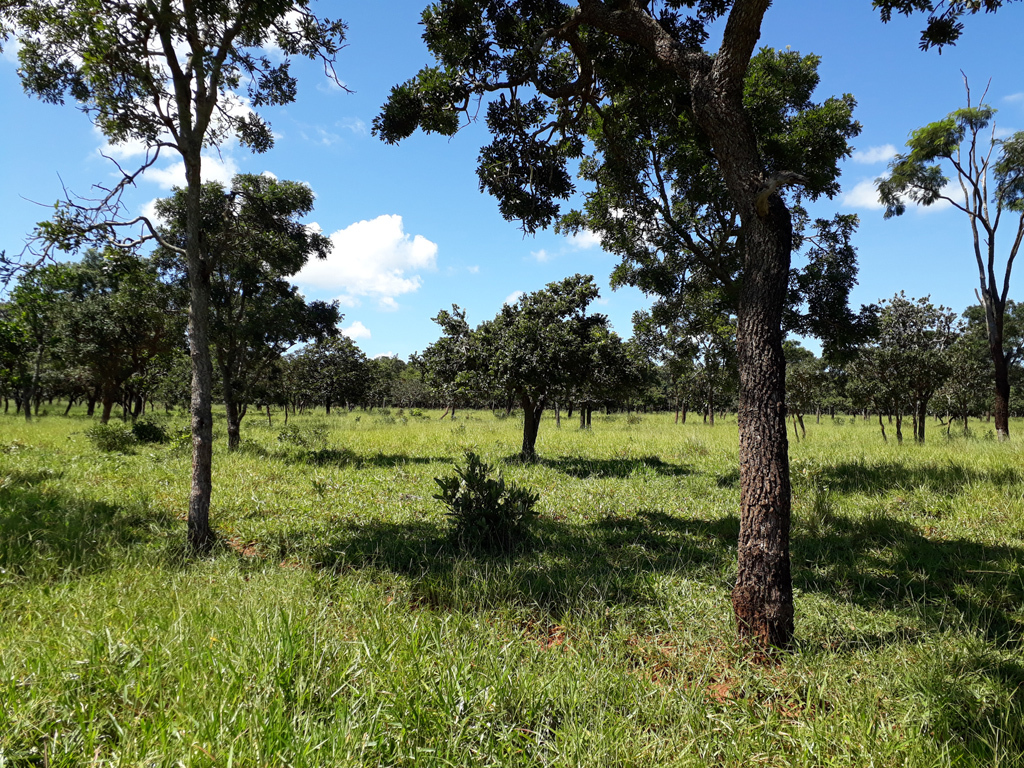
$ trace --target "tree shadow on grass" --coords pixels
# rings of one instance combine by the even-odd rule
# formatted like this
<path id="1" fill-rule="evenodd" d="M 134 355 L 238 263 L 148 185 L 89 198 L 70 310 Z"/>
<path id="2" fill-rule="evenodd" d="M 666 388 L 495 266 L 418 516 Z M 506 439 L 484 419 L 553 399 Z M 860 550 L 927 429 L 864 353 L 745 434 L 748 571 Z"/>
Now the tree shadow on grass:
<path id="1" fill-rule="evenodd" d="M 967 625 L 993 643 L 1017 647 L 1024 644 L 1024 620 L 1017 615 L 1024 602 L 1024 546 L 984 544 L 965 539 L 930 539 L 912 524 L 878 514 L 856 520 L 834 515 L 815 532 L 797 527 L 792 542 L 794 585 L 804 591 L 840 596 L 868 610 L 910 611 L 922 617 L 929 630 L 940 631 Z"/>
<path id="2" fill-rule="evenodd" d="M 358 469 L 369 468 L 391 468 L 405 465 L 450 464 L 454 461 L 449 457 L 434 457 L 412 456 L 405 453 L 389 454 L 379 451 L 374 453 L 362 455 L 348 448 L 313 448 L 299 447 L 268 450 L 258 445 L 250 443 L 243 444 L 242 451 L 260 458 L 272 458 L 293 465 L 351 467 Z"/>
<path id="3" fill-rule="evenodd" d="M 643 476 L 652 470 L 656 475 L 678 477 L 691 475 L 692 471 L 689 467 L 667 463 L 657 456 L 650 456 L 633 459 L 618 458 L 614 459 L 594 459 L 583 457 L 568 456 L 555 459 L 551 458 L 538 458 L 537 463 L 574 477 L 583 479 L 592 477 L 627 478 L 638 475 Z"/>
<path id="4" fill-rule="evenodd" d="M 897 489 L 906 489 L 924 487 L 936 492 L 955 495 L 963 492 L 964 488 L 978 482 L 988 483 L 1001 488 L 1019 485 L 1024 478 L 1024 473 L 1013 467 L 1002 467 L 987 471 L 980 471 L 952 463 L 908 466 L 898 462 L 869 463 L 865 461 L 848 461 L 820 468 L 815 472 L 817 478 L 835 492 L 875 494 Z"/>
<path id="5" fill-rule="evenodd" d="M 180 524 L 172 515 L 136 505 L 119 505 L 85 499 L 40 486 L 42 482 L 55 476 L 51 471 L 28 473 L 16 472 L 5 475 L 0 484 L 0 566 L 8 576 L 20 581 L 35 582 L 81 576 L 103 570 L 110 566 L 116 550 L 144 543 Z"/>
<path id="6" fill-rule="evenodd" d="M 312 555 L 317 567 L 338 572 L 377 568 L 409 579 L 412 602 L 442 609 L 470 610 L 513 606 L 539 609 L 555 616 L 597 604 L 646 605 L 658 600 L 652 576 L 661 573 L 689 573 L 723 585 L 722 574 L 730 564 L 739 523 L 731 517 L 711 521 L 678 518 L 645 509 L 634 516 L 606 518 L 587 524 L 570 524 L 549 520 L 540 521 L 531 541 L 506 554 L 463 548 L 451 541 L 445 526 L 424 522 L 398 524 L 382 523 L 348 527 L 335 540 Z"/>

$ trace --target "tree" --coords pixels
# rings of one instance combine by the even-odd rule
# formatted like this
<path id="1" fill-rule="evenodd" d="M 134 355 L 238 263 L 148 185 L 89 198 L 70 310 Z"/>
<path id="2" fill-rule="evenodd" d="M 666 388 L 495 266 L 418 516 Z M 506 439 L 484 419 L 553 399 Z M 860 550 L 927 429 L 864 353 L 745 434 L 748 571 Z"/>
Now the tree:
<path id="1" fill-rule="evenodd" d="M 944 307 L 931 304 L 927 297 L 913 301 L 901 293 L 883 302 L 878 321 L 878 337 L 876 342 L 863 350 L 854 371 L 856 381 L 854 389 L 862 400 L 869 400 L 879 412 L 895 416 L 898 442 L 902 442 L 902 419 L 907 412 L 912 416 L 914 439 L 924 443 L 927 411 L 930 400 L 950 375 L 949 350 L 956 338 L 954 326 L 956 315 Z"/>
<path id="2" fill-rule="evenodd" d="M 26 90 L 51 103 L 62 103 L 66 96 L 73 98 L 112 142 L 141 141 L 149 150 L 142 165 L 103 193 L 99 205 L 70 199 L 59 206 L 54 220 L 40 225 L 40 235 L 47 244 L 71 251 L 93 236 L 125 243 L 122 227 L 142 224 L 145 229 L 137 239 L 160 236 L 146 217 L 122 217 L 121 195 L 166 149 L 180 154 L 185 166 L 185 247 L 161 243 L 185 257 L 190 288 L 189 337 L 193 376 L 191 400 L 193 455 L 187 530 L 190 549 L 206 551 L 214 540 L 208 514 L 212 489 L 212 370 L 209 333 L 210 264 L 206 260 L 201 225 L 202 149 L 232 134 L 254 151 L 264 152 L 274 143 L 270 126 L 253 110 L 294 101 L 297 84 L 289 69 L 292 55 L 322 60 L 330 74 L 344 35 L 344 24 L 316 17 L 309 9 L 309 0 L 211 0 L 201 3 L 166 0 L 95 1 L 5 0 L 0 5 L 0 27 L 16 29 L 21 44 L 19 73 Z M 259 49 L 269 38 L 283 52 L 283 60 L 275 64 Z M 249 108 L 235 95 L 238 88 L 246 88 Z"/>
<path id="3" fill-rule="evenodd" d="M 993 120 L 996 110 L 983 103 L 973 107 L 968 86 L 967 106 L 913 132 L 907 144 L 908 153 L 896 156 L 890 164 L 888 176 L 877 181 L 880 198 L 886 207 L 885 218 L 903 215 L 908 200 L 927 206 L 943 200 L 967 215 L 972 232 L 973 248 L 979 279 L 979 300 L 984 308 L 989 350 L 994 369 L 995 401 L 994 413 L 996 434 L 1001 441 L 1009 437 L 1009 364 L 1013 353 L 1005 346 L 1004 325 L 1013 263 L 1024 239 L 1024 130 L 1004 139 L 996 139 Z M 1004 215 L 1017 219 L 1005 260 L 997 260 L 997 234 Z M 953 169 L 959 190 L 950 187 L 942 165 Z"/>
<path id="4" fill-rule="evenodd" d="M 323 404 L 329 415 L 333 404 L 349 406 L 365 396 L 369 378 L 369 364 L 365 355 L 350 337 L 342 335 L 322 339 L 304 349 L 301 353 L 293 358 L 293 365 L 297 368 L 295 378 L 300 382 L 303 392 L 310 401 Z"/>
<path id="5" fill-rule="evenodd" d="M 599 294 L 592 277 L 578 274 L 558 282 L 552 282 L 543 289 L 523 296 L 513 305 L 505 304 L 494 319 L 482 323 L 468 335 L 464 368 L 456 374 L 459 389 L 464 392 L 485 391 L 496 388 L 517 401 L 524 411 L 524 429 L 520 457 L 526 461 L 534 460 L 540 419 L 546 406 L 589 376 L 596 346 L 607 332 L 607 318 L 601 314 L 587 315 L 587 307 Z"/>
<path id="6" fill-rule="evenodd" d="M 9 361 L 5 368 L 17 394 L 16 399 L 23 410 L 26 421 L 31 421 L 33 404 L 36 400 L 44 362 L 58 339 L 59 302 L 65 286 L 66 268 L 61 265 L 49 265 L 44 267 L 35 267 L 23 273 L 11 294 L 11 300 L 5 311 L 7 327 L 5 345 Z"/>
<path id="7" fill-rule="evenodd" d="M 806 430 L 802 416 L 816 406 L 819 401 L 825 382 L 825 372 L 822 360 L 816 357 L 813 352 L 796 342 L 787 340 L 783 345 L 787 364 L 786 375 L 787 412 L 792 416 L 795 436 L 806 438 Z M 800 435 L 796 434 L 799 425 Z"/>
<path id="8" fill-rule="evenodd" d="M 622 88 L 651 74 L 661 75 L 637 86 L 648 94 L 638 109 L 665 99 L 664 82 L 679 96 L 678 107 L 694 125 L 709 158 L 713 156 L 740 222 L 742 280 L 737 291 L 741 502 L 737 581 L 732 593 L 739 633 L 765 646 L 788 646 L 793 632 L 793 606 L 789 556 L 790 488 L 784 397 L 784 365 L 781 325 L 787 294 L 793 236 L 792 217 L 781 190 L 799 184 L 810 194 L 827 192 L 830 180 L 802 172 L 807 157 L 796 140 L 784 158 L 796 166 L 779 165 L 761 151 L 753 117 L 744 102 L 745 78 L 770 0 L 670 0 L 662 4 L 600 0 L 511 2 L 507 0 L 440 0 L 423 13 L 424 39 L 439 63 L 396 88 L 373 126 L 385 141 L 398 142 L 419 128 L 451 136 L 459 129 L 460 114 L 472 119 L 484 94 L 498 94 L 486 107 L 486 120 L 495 140 L 481 151 L 478 172 L 482 187 L 496 196 L 504 217 L 520 221 L 528 233 L 555 221 L 559 203 L 574 191 L 566 163 L 582 156 L 592 114 L 608 107 Z M 956 41 L 958 19 L 983 5 L 965 0 L 949 0 L 929 19 L 928 42 L 942 45 Z M 937 10 L 928 0 L 878 0 L 883 15 Z M 714 56 L 701 48 L 709 37 L 708 24 L 724 16 L 721 43 Z M 998 0 L 985 0 L 987 10 L 999 6 Z"/>
<path id="9" fill-rule="evenodd" d="M 211 270 L 210 337 L 219 371 L 226 412 L 229 450 L 236 450 L 240 443 L 240 426 L 253 390 L 281 356 L 295 344 L 335 335 L 340 317 L 336 303 L 307 302 L 287 278 L 299 271 L 310 258 L 326 258 L 331 245 L 327 237 L 306 227 L 299 219 L 312 211 L 314 194 L 304 183 L 277 180 L 268 176 L 236 175 L 229 191 L 217 183 L 204 184 L 201 204 L 204 257 Z M 177 190 L 173 197 L 157 202 L 157 211 L 168 224 L 160 230 L 163 241 L 184 247 L 187 222 L 185 190 Z M 177 252 L 164 248 L 160 254 L 182 288 L 187 288 L 187 269 Z"/>
<path id="10" fill-rule="evenodd" d="M 171 287 L 160 281 L 156 264 L 129 251 L 109 247 L 103 252 L 89 250 L 80 262 L 58 265 L 62 271 L 63 292 L 58 306 L 58 327 L 53 350 L 67 368 L 80 367 L 84 374 L 87 388 L 98 393 L 102 404 L 101 423 L 108 423 L 114 403 L 126 401 L 126 385 L 134 378 L 144 377 L 157 362 L 172 355 L 184 330 L 180 305 L 176 305 Z"/>
<path id="11" fill-rule="evenodd" d="M 431 320 L 440 326 L 442 333 L 440 338 L 427 347 L 423 355 L 423 362 L 426 382 L 441 400 L 446 408 L 440 419 L 449 414 L 454 418 L 455 410 L 464 392 L 465 384 L 464 377 L 468 375 L 470 334 L 471 330 L 465 318 L 465 311 L 453 304 L 452 311 L 442 310 Z"/>

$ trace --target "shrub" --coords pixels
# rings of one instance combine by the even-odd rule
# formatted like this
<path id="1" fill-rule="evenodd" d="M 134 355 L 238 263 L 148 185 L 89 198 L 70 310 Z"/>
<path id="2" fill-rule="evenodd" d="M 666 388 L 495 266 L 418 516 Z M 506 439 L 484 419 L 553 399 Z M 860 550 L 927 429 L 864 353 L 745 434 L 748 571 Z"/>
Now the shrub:
<path id="1" fill-rule="evenodd" d="M 491 477 L 492 468 L 473 452 L 467 450 L 465 467 L 456 466 L 454 476 L 434 479 L 442 491 L 434 496 L 448 508 L 447 514 L 453 521 L 452 538 L 462 545 L 476 546 L 486 549 L 506 551 L 528 538 L 530 526 L 537 516 L 535 507 L 540 495 L 511 483 L 506 483 L 500 473 L 496 479 Z"/>
<path id="2" fill-rule="evenodd" d="M 128 452 L 138 441 L 132 430 L 122 425 L 116 424 L 106 424 L 98 423 L 86 429 L 85 434 L 96 449 L 105 452 Z"/>
<path id="3" fill-rule="evenodd" d="M 311 425 L 302 430 L 298 425 L 290 424 L 280 430 L 277 438 L 279 442 L 303 448 L 312 448 L 321 447 L 326 443 L 327 428 L 321 424 Z"/>
<path id="4" fill-rule="evenodd" d="M 169 438 L 167 431 L 164 427 L 149 420 L 141 420 L 135 422 L 131 428 L 131 432 L 139 443 L 163 443 L 168 442 Z"/>

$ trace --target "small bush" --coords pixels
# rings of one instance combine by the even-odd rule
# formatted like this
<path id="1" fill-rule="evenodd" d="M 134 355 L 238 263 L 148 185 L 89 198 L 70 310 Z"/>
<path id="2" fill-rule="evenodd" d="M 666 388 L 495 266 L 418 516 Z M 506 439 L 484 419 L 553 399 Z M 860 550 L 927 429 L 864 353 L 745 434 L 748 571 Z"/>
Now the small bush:
<path id="1" fill-rule="evenodd" d="M 627 417 L 627 424 L 632 425 L 636 425 L 642 423 L 642 417 L 635 413 L 630 413 Z"/>
<path id="2" fill-rule="evenodd" d="M 162 426 L 149 420 L 141 420 L 135 422 L 130 429 L 132 433 L 138 442 L 143 443 L 163 443 L 168 442 L 169 436 L 166 429 Z"/>
<path id="3" fill-rule="evenodd" d="M 99 423 L 85 429 L 85 435 L 96 449 L 105 452 L 126 452 L 136 445 L 138 440 L 130 428 L 117 424 L 105 424 Z"/>
<path id="4" fill-rule="evenodd" d="M 476 546 L 486 549 L 507 551 L 528 539 L 530 526 L 537 516 L 535 508 L 539 495 L 529 490 L 504 481 L 500 474 L 496 479 L 491 477 L 492 468 L 473 452 L 467 450 L 465 467 L 455 467 L 455 476 L 434 479 L 442 491 L 433 497 L 442 502 L 449 510 L 446 514 L 453 520 L 452 538 L 461 545 Z"/>
<path id="5" fill-rule="evenodd" d="M 314 448 L 323 447 L 326 442 L 327 431 L 325 426 L 317 424 L 301 429 L 298 425 L 290 424 L 281 429 L 277 437 L 279 442 L 303 448 Z"/>

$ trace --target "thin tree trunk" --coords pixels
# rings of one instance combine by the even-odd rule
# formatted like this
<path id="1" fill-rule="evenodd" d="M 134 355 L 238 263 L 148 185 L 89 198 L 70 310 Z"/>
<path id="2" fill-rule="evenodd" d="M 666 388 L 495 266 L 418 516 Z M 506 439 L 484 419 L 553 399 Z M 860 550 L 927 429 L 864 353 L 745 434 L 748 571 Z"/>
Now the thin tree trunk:
<path id="1" fill-rule="evenodd" d="M 885 429 L 885 426 L 881 411 L 878 411 L 878 420 L 881 432 L 883 438 L 883 442 L 887 442 L 887 437 Z"/>
<path id="2" fill-rule="evenodd" d="M 1003 441 L 1009 439 L 1009 404 L 1010 394 L 1009 373 L 1002 345 L 1002 328 L 1000 327 L 998 335 L 998 346 L 994 343 L 991 348 L 994 366 L 995 382 L 994 405 L 995 429 L 998 440 Z"/>
<path id="3" fill-rule="evenodd" d="M 201 163 L 200 157 L 201 137 L 189 136 L 183 154 L 187 179 L 186 200 L 186 242 L 190 300 L 188 323 L 188 335 L 192 368 L 191 400 L 192 468 L 187 524 L 187 539 L 189 549 L 195 552 L 207 552 L 215 539 L 209 520 L 212 491 L 212 459 L 213 437 L 212 412 L 212 367 L 209 334 L 210 269 L 203 252 L 203 234 L 200 227 Z"/>

